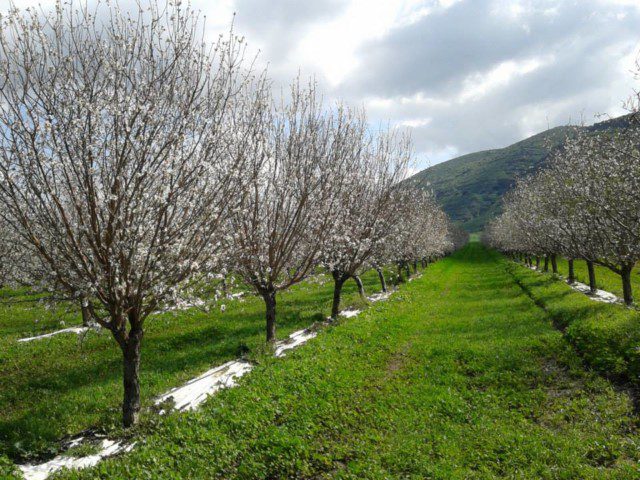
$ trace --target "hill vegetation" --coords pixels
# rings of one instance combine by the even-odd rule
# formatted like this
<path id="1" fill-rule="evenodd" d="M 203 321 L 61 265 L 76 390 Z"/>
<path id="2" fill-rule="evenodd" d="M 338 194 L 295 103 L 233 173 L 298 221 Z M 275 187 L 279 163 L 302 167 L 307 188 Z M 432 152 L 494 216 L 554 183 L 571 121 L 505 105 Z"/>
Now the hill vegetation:
<path id="1" fill-rule="evenodd" d="M 501 211 L 501 198 L 512 186 L 516 178 L 525 176 L 534 171 L 543 163 L 551 148 L 559 146 L 572 131 L 572 127 L 560 126 L 538 134 L 504 148 L 482 151 L 464 155 L 428 168 L 411 177 L 409 181 L 425 188 L 431 188 L 435 192 L 437 201 L 451 218 L 470 232 L 482 231 L 487 222 L 497 216 Z M 628 123 L 628 115 L 594 124 L 585 128 L 592 131 L 619 127 Z"/>

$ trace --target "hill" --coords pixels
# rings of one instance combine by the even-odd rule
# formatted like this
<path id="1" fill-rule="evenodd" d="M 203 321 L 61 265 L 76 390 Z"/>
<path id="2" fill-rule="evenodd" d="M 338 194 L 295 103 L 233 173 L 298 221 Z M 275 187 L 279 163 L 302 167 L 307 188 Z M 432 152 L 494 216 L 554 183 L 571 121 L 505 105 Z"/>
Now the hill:
<path id="1" fill-rule="evenodd" d="M 502 196 L 510 189 L 516 178 L 524 176 L 534 171 L 542 165 L 548 154 L 550 149 L 560 145 L 571 131 L 571 127 L 561 126 L 538 134 L 504 148 L 482 151 L 464 155 L 428 168 L 412 176 L 408 181 L 434 190 L 438 201 L 451 218 L 470 232 L 481 231 L 486 223 L 500 213 Z M 629 115 L 600 122 L 585 128 L 592 131 L 598 131 L 621 127 L 628 124 Z"/>

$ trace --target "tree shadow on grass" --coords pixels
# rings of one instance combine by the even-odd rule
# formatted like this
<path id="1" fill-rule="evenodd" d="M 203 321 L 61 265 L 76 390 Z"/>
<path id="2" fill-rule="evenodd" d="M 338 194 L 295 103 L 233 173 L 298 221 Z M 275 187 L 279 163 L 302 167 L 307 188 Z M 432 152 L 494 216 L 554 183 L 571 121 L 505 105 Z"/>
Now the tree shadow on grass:
<path id="1" fill-rule="evenodd" d="M 24 367 L 31 370 L 12 375 L 0 396 L 0 404 L 6 407 L 0 419 L 0 450 L 15 460 L 23 460 L 46 453 L 53 453 L 55 441 L 64 435 L 96 425 L 118 425 L 122 389 L 122 363 L 120 350 L 107 332 L 103 332 L 104 337 L 90 338 L 90 345 L 81 345 L 80 349 L 68 339 L 57 339 L 48 345 L 63 357 L 52 362 L 23 359 Z M 144 341 L 140 373 L 143 399 L 143 404 L 148 404 L 156 396 L 209 368 L 240 356 L 246 348 L 263 344 L 265 334 L 263 305 L 261 299 L 252 299 L 218 315 L 195 312 L 176 313 L 177 318 L 185 314 L 185 321 L 164 314 L 150 319 Z M 283 339 L 293 330 L 304 328 L 325 317 L 319 309 L 329 304 L 331 289 L 324 286 L 302 294 L 285 294 L 279 303 L 278 329 Z M 34 345 L 30 351 L 53 355 L 41 345 Z M 30 353 L 23 350 L 22 355 Z"/>
<path id="2" fill-rule="evenodd" d="M 106 427 L 119 425 L 122 390 L 122 359 L 120 350 L 107 331 L 98 335 L 92 334 L 84 341 L 78 342 L 75 336 L 47 339 L 45 344 L 16 344 L 13 339 L 4 360 L 0 360 L 0 374 L 7 373 L 0 397 L 0 451 L 16 460 L 24 460 L 47 453 L 54 453 L 58 439 L 96 425 Z M 259 297 L 248 295 L 242 301 L 230 303 L 224 313 L 215 312 L 207 313 L 193 309 L 153 315 L 147 321 L 140 371 L 143 405 L 149 405 L 153 398 L 212 367 L 238 357 L 249 350 L 263 345 L 265 333 L 264 304 Z M 298 285 L 280 295 L 278 301 L 278 337 L 284 339 L 294 330 L 305 328 L 316 322 L 324 319 L 330 308 L 334 283 L 329 277 L 327 283 Z M 368 293 L 378 292 L 380 288 L 376 271 L 361 276 Z M 344 285 L 343 296 L 346 305 L 358 298 L 355 282 L 351 281 Z"/>

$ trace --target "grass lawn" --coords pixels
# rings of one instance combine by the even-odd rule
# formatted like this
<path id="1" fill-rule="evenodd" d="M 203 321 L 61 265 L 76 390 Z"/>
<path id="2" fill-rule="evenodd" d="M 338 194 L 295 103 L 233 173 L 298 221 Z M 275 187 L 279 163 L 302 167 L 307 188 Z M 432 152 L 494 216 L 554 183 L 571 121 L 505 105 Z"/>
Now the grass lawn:
<path id="1" fill-rule="evenodd" d="M 595 267 L 596 283 L 598 288 L 615 294 L 622 299 L 623 296 L 621 276 L 605 267 L 597 265 Z M 578 281 L 589 285 L 589 279 L 586 262 L 581 260 L 574 261 L 574 270 L 577 282 Z M 635 302 L 640 301 L 640 268 L 636 267 L 632 273 L 632 288 Z M 568 264 L 567 260 L 563 258 L 558 258 L 558 269 L 560 274 L 566 277 L 568 274 Z"/>
<path id="2" fill-rule="evenodd" d="M 0 342 L 6 337 L 24 337 L 33 336 L 82 323 L 79 308 L 71 305 L 57 308 L 52 308 L 44 302 L 46 296 L 29 294 L 26 289 L 14 290 L 3 288 L 0 292 Z"/>
<path id="3" fill-rule="evenodd" d="M 78 311 L 48 310 L 25 292 L 2 290 L 0 296 L 0 328 L 0 466 L 3 455 L 17 461 L 57 452 L 59 438 L 96 426 L 106 430 L 118 430 L 121 416 L 122 380 L 122 353 L 108 331 L 90 332 L 84 337 L 68 334 L 26 343 L 18 343 L 16 339 L 51 331 L 81 323 Z M 264 303 L 260 297 L 249 296 L 242 300 L 229 300 L 225 313 L 218 311 L 207 313 L 197 309 L 156 315 L 147 319 L 141 367 L 143 405 L 151 405 L 153 397 L 215 366 L 248 352 L 250 356 L 259 356 L 264 349 Z M 292 331 L 306 327 L 328 315 L 331 307 L 333 282 L 326 275 L 321 286 L 316 279 L 296 286 L 278 298 L 279 338 L 284 338 Z M 343 307 L 359 303 L 355 283 L 349 280 L 344 287 Z M 379 292 L 378 274 L 371 272 L 362 278 L 368 293 Z M 8 299 L 22 300 L 18 303 L 6 303 Z"/>
<path id="4" fill-rule="evenodd" d="M 509 263 L 508 270 L 532 299 L 546 311 L 556 327 L 565 333 L 565 337 L 576 349 L 589 367 L 614 380 L 620 385 L 635 391 L 640 403 L 640 311 L 620 304 L 610 304 L 594 301 L 586 295 L 574 291 L 561 279 L 553 274 L 542 275 L 516 263 Z"/>
<path id="5" fill-rule="evenodd" d="M 132 453 L 103 462 L 92 470 L 62 473 L 59 478 L 167 479 L 190 478 L 258 479 L 271 478 L 487 478 L 639 478 L 640 446 L 632 404 L 627 394 L 617 391 L 608 381 L 585 369 L 572 347 L 552 325 L 547 313 L 535 304 L 507 270 L 507 261 L 474 242 L 459 253 L 430 267 L 425 275 L 409 284 L 387 302 L 378 303 L 359 316 L 327 329 L 316 338 L 283 359 L 260 357 L 260 364 L 240 381 L 240 387 L 222 392 L 208 400 L 199 411 L 153 419 L 149 415 L 137 432 L 139 443 Z M 174 370 L 183 371 L 200 357 L 211 358 L 206 331 L 187 346 L 166 340 L 166 360 L 160 369 L 152 353 L 146 352 L 145 389 L 150 390 L 151 380 L 171 372 L 170 364 L 179 363 Z M 293 292 L 290 298 L 302 301 L 317 290 Z M 285 328 L 293 328 L 298 321 L 292 312 Z M 291 305 L 291 312 L 304 310 L 304 304 Z M 238 339 L 228 345 L 229 354 L 237 347 Z M 570 295 L 580 295 L 565 287 Z"/>

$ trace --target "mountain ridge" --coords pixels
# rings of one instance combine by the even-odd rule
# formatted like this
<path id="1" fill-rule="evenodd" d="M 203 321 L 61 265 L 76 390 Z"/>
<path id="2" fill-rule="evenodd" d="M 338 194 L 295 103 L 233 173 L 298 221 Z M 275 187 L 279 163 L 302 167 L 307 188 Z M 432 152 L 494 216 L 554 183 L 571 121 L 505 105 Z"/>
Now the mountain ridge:
<path id="1" fill-rule="evenodd" d="M 558 126 L 534 135 L 502 148 L 484 150 L 463 155 L 427 168 L 413 175 L 406 180 L 410 184 L 433 190 L 437 200 L 452 220 L 470 232 L 480 232 L 487 223 L 501 212 L 501 198 L 511 187 L 517 178 L 532 173 L 543 164 L 551 150 L 561 145 L 576 126 Z M 630 115 L 624 115 L 580 128 L 590 131 L 598 131 L 621 128 L 629 124 Z"/>

